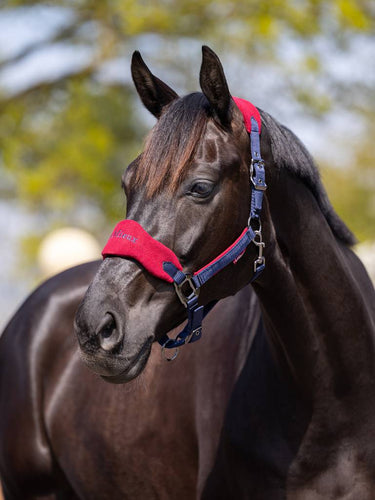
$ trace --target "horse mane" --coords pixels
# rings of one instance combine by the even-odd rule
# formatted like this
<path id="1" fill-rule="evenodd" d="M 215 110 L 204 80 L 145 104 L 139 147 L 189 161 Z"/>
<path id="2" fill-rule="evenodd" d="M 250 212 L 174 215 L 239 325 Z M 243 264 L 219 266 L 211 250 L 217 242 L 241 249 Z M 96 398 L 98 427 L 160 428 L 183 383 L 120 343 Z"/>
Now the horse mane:
<path id="1" fill-rule="evenodd" d="M 140 157 L 135 174 L 135 184 L 145 187 L 147 197 L 151 197 L 163 189 L 173 192 L 182 181 L 204 134 L 208 119 L 212 114 L 207 98 L 199 91 L 171 101 L 146 139 L 144 151 Z M 319 171 L 312 157 L 300 140 L 286 127 L 281 124 L 264 111 L 259 110 L 270 137 L 273 158 L 278 166 L 286 169 L 294 175 L 301 179 L 313 194 L 333 233 L 339 240 L 348 245 L 352 245 L 356 242 L 354 236 L 333 209 L 321 180 Z"/>
<path id="2" fill-rule="evenodd" d="M 322 183 L 318 167 L 312 157 L 303 144 L 293 132 L 281 124 L 267 113 L 259 109 L 261 115 L 262 121 L 265 125 L 270 137 L 272 154 L 275 162 L 280 168 L 284 168 L 303 181 L 313 194 L 334 235 L 346 245 L 351 245 L 355 244 L 356 240 L 353 234 L 335 212 L 329 200 L 325 189 Z"/>

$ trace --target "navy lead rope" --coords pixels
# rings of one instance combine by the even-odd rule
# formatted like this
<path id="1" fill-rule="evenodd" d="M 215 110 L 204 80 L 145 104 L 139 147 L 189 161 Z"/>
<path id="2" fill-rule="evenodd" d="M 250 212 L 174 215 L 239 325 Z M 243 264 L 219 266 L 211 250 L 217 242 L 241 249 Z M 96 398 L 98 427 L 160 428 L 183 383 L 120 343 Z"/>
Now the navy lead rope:
<path id="1" fill-rule="evenodd" d="M 177 355 L 179 347 L 187 343 L 191 343 L 200 339 L 202 334 L 202 321 L 218 301 L 214 301 L 205 306 L 198 306 L 199 288 L 218 272 L 231 263 L 239 259 L 245 251 L 248 245 L 252 242 L 258 247 L 258 256 L 254 263 L 254 273 L 250 282 L 256 280 L 265 267 L 265 260 L 263 256 L 264 243 L 262 239 L 260 217 L 264 192 L 266 188 L 264 162 L 261 157 L 260 146 L 260 136 L 258 123 L 256 119 L 252 117 L 251 122 L 250 142 L 251 152 L 250 178 L 251 184 L 251 196 L 250 211 L 247 229 L 242 236 L 221 258 L 215 260 L 199 272 L 192 276 L 176 268 L 174 264 L 165 261 L 162 268 L 172 277 L 177 295 L 187 310 L 187 323 L 183 330 L 173 339 L 165 335 L 158 341 L 163 349 L 175 349 L 174 355 L 165 358 L 172 361 Z M 255 231 L 251 224 L 255 222 L 258 227 Z"/>

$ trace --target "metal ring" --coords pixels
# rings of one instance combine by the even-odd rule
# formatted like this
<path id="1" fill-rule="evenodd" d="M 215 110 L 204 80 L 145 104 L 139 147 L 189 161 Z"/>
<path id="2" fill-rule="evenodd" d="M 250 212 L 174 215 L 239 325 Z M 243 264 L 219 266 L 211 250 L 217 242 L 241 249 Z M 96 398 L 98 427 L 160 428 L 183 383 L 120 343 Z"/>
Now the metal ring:
<path id="1" fill-rule="evenodd" d="M 161 349 L 161 354 L 163 359 L 167 361 L 173 361 L 178 355 L 179 349 L 180 348 L 176 347 L 174 352 L 172 356 L 170 357 L 167 356 L 165 350 L 165 345 L 163 345 Z"/>
<path id="2" fill-rule="evenodd" d="M 258 217 L 251 216 L 251 214 L 250 213 L 248 220 L 248 224 L 247 222 L 248 227 L 251 227 L 254 231 L 255 232 L 262 232 L 262 227 L 260 218 Z M 258 224 L 256 231 L 253 227 L 251 223 L 253 222 L 257 222 L 257 226 Z"/>

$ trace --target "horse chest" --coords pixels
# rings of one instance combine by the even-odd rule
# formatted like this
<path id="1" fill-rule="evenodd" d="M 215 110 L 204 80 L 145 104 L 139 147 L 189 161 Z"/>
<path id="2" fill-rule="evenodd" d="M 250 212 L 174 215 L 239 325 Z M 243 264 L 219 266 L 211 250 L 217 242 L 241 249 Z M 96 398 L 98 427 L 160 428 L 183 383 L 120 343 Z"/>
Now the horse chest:
<path id="1" fill-rule="evenodd" d="M 375 490 L 374 469 L 370 467 L 368 463 L 364 463 L 366 459 L 364 450 L 359 450 L 355 443 L 348 443 L 339 450 L 335 456 L 330 458 L 330 465 L 324 465 L 324 453 L 317 455 L 322 457 L 321 469 L 321 473 L 310 474 L 305 470 L 300 470 L 298 475 L 299 479 L 293 475 L 294 463 L 291 468 L 292 473 L 287 484 L 287 500 L 294 500 L 372 500 L 375 495 Z"/>
<path id="2" fill-rule="evenodd" d="M 316 476 L 312 479 L 307 481 L 301 486 L 289 484 L 287 490 L 287 500 L 324 500 L 328 499 L 333 500 L 373 500 L 375 493 L 375 486 L 374 475 L 369 470 L 365 468 L 359 457 L 359 454 L 352 450 L 348 450 L 338 454 L 332 465 Z"/>

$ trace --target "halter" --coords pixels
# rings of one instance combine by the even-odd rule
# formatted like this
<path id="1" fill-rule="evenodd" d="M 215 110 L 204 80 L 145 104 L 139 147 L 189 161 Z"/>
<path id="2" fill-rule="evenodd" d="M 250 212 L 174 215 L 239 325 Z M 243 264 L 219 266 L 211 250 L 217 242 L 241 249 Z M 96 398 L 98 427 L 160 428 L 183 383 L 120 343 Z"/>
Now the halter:
<path id="1" fill-rule="evenodd" d="M 147 233 L 137 221 L 125 219 L 117 224 L 102 252 L 103 258 L 114 256 L 132 258 L 138 261 L 149 273 L 169 283 L 173 283 L 178 297 L 187 310 L 187 323 L 183 330 L 173 339 L 165 335 L 158 341 L 167 360 L 172 360 L 176 358 L 180 346 L 200 340 L 202 333 L 202 323 L 203 319 L 218 301 L 214 301 L 204 306 L 198 304 L 199 288 L 220 271 L 231 263 L 235 263 L 241 258 L 249 244 L 253 242 L 258 248 L 258 255 L 254 263 L 254 272 L 251 282 L 257 279 L 265 267 L 265 259 L 263 255 L 263 251 L 265 244 L 262 240 L 260 217 L 264 192 L 266 188 L 264 162 L 261 157 L 260 146 L 260 140 L 261 120 L 259 112 L 255 106 L 246 100 L 234 97 L 234 101 L 243 115 L 245 127 L 250 136 L 251 158 L 250 170 L 251 192 L 250 212 L 247 226 L 233 244 L 213 260 L 193 274 L 185 273 L 178 258 L 174 252 Z M 166 357 L 164 349 L 176 349 L 172 357 Z M 257 229 L 253 229 L 252 224 L 256 225 Z"/>

